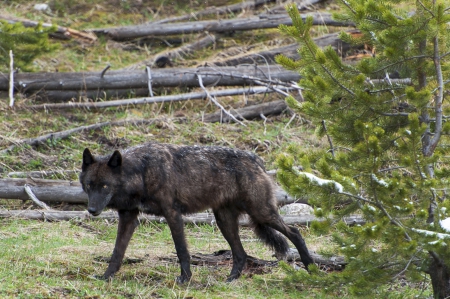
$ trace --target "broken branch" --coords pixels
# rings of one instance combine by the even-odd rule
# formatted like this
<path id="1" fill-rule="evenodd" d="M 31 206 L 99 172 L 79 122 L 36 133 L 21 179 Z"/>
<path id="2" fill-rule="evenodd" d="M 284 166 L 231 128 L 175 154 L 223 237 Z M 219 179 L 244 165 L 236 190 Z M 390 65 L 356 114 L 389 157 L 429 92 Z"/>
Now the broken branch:
<path id="1" fill-rule="evenodd" d="M 215 104 L 215 105 L 221 109 L 221 112 L 223 112 L 236 122 L 246 127 L 246 125 L 240 121 L 238 120 L 231 114 L 212 96 L 211 95 L 208 90 L 204 87 L 201 75 L 197 74 L 200 87 L 204 90 L 209 100 Z"/>

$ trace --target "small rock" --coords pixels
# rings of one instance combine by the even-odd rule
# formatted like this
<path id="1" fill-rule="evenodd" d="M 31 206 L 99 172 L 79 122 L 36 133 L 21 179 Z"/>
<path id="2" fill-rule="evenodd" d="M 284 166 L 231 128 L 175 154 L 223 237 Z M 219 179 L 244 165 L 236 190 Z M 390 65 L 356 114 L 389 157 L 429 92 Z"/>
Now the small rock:
<path id="1" fill-rule="evenodd" d="M 40 4 L 35 4 L 34 6 L 34 10 L 41 11 L 50 11 L 50 8 L 48 4 L 42 3 Z"/>
<path id="2" fill-rule="evenodd" d="M 298 203 L 292 203 L 294 204 L 289 204 L 284 206 L 280 208 L 281 213 L 287 215 L 310 215 L 314 214 L 314 209 L 310 206 L 306 204 Z"/>

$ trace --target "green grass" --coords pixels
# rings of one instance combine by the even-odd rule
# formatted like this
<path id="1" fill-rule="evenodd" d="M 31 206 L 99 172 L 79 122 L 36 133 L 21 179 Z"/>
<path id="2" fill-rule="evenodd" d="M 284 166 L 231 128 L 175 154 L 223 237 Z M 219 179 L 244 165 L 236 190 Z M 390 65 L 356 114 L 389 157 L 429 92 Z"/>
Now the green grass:
<path id="1" fill-rule="evenodd" d="M 103 260 L 111 255 L 116 232 L 116 223 L 105 223 L 100 221 L 80 222 L 74 221 L 52 223 L 46 222 L 11 219 L 2 221 L 0 235 L 0 275 L 1 286 L 0 297 L 5 298 L 79 298 L 133 298 L 137 297 L 184 298 L 188 297 L 199 298 L 286 298 L 291 294 L 293 298 L 299 294 L 290 290 L 283 290 L 282 274 L 278 268 L 272 269 L 272 273 L 255 277 L 245 276 L 233 283 L 225 283 L 226 276 L 232 268 L 228 266 L 193 266 L 193 278 L 189 284 L 180 286 L 175 283 L 175 278 L 179 273 L 179 268 L 175 261 L 174 248 L 169 230 L 166 225 L 147 223 L 141 225 L 134 235 L 127 252 L 126 257 L 133 259 L 141 259 L 141 262 L 124 265 L 111 282 L 94 279 L 94 275 L 101 275 L 108 265 Z M 229 247 L 218 232 L 216 227 L 187 225 L 186 232 L 191 253 L 209 253 Z M 243 229 L 241 233 L 244 245 L 250 255 L 271 260 L 271 252 L 259 242 L 255 242 L 253 233 L 247 229 Z M 280 287 L 274 288 L 263 287 L 269 281 L 277 281 Z M 172 261 L 165 261 L 160 258 L 172 257 Z"/>
<path id="2" fill-rule="evenodd" d="M 338 294 L 324 295 L 319 290 L 284 284 L 285 273 L 278 266 L 266 269 L 264 274 L 245 274 L 238 280 L 231 283 L 224 282 L 232 267 L 228 266 L 192 266 L 193 278 L 188 284 L 179 285 L 174 282 L 180 270 L 175 258 L 174 247 L 168 227 L 164 224 L 144 223 L 137 228 L 127 251 L 125 261 L 139 261 L 135 263 L 125 263 L 116 275 L 111 281 L 97 280 L 94 275 L 102 275 L 107 266 L 106 260 L 111 255 L 116 234 L 117 222 L 85 221 L 48 222 L 11 219 L 3 219 L 0 224 L 0 285 L 0 297 L 5 298 L 334 298 Z M 228 245 L 218 231 L 217 227 L 208 225 L 187 225 L 185 231 L 191 254 L 200 253 L 209 254 L 222 249 L 228 249 Z M 240 234 L 245 248 L 248 254 L 266 260 L 273 260 L 271 250 L 256 241 L 253 232 L 246 228 L 242 228 Z M 429 293 L 401 282 L 392 285 L 387 298 L 425 298 Z M 303 228 L 302 233 L 309 245 L 323 247 L 327 238 L 315 236 Z M 344 298 L 353 298 L 342 291 L 338 296 Z"/>

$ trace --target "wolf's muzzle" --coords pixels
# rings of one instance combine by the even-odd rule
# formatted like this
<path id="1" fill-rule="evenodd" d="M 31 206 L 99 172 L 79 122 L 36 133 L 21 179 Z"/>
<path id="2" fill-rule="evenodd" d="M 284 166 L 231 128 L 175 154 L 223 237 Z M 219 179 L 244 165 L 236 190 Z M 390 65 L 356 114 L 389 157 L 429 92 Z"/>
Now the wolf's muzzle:
<path id="1" fill-rule="evenodd" d="M 96 208 L 90 207 L 89 206 L 88 211 L 89 213 L 94 216 L 98 216 L 101 212 L 102 211 L 98 211 Z"/>

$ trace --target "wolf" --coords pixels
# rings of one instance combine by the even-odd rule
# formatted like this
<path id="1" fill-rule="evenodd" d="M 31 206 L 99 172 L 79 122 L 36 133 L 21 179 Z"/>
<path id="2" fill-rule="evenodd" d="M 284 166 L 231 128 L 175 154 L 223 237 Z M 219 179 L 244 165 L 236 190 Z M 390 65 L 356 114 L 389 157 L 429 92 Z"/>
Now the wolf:
<path id="1" fill-rule="evenodd" d="M 272 179 L 267 175 L 262 159 L 250 152 L 225 147 L 211 146 L 185 146 L 152 142 L 125 149 L 121 153 L 118 149 L 108 156 L 93 156 L 88 148 L 83 151 L 82 171 L 79 177 L 83 189 L 88 195 L 88 212 L 96 217 L 107 207 L 118 211 L 119 219 L 117 235 L 114 249 L 108 267 L 101 278 L 106 279 L 110 278 L 120 269 L 125 252 L 138 222 L 138 214 L 141 212 L 165 217 L 172 235 L 180 265 L 181 273 L 177 278 L 178 284 L 191 280 L 190 259 L 184 233 L 183 215 L 212 209 L 218 227 L 231 248 L 233 260 L 233 267 L 226 281 L 232 281 L 240 276 L 246 263 L 247 255 L 240 240 L 238 219 L 241 214 L 248 214 L 254 231 L 260 239 L 275 250 L 277 256 L 284 256 L 289 248 L 287 241 L 281 234 L 285 236 L 295 245 L 306 268 L 314 262 L 309 253 L 306 244 L 298 230 L 285 224 L 277 209 L 277 203 L 274 196 Z"/>

